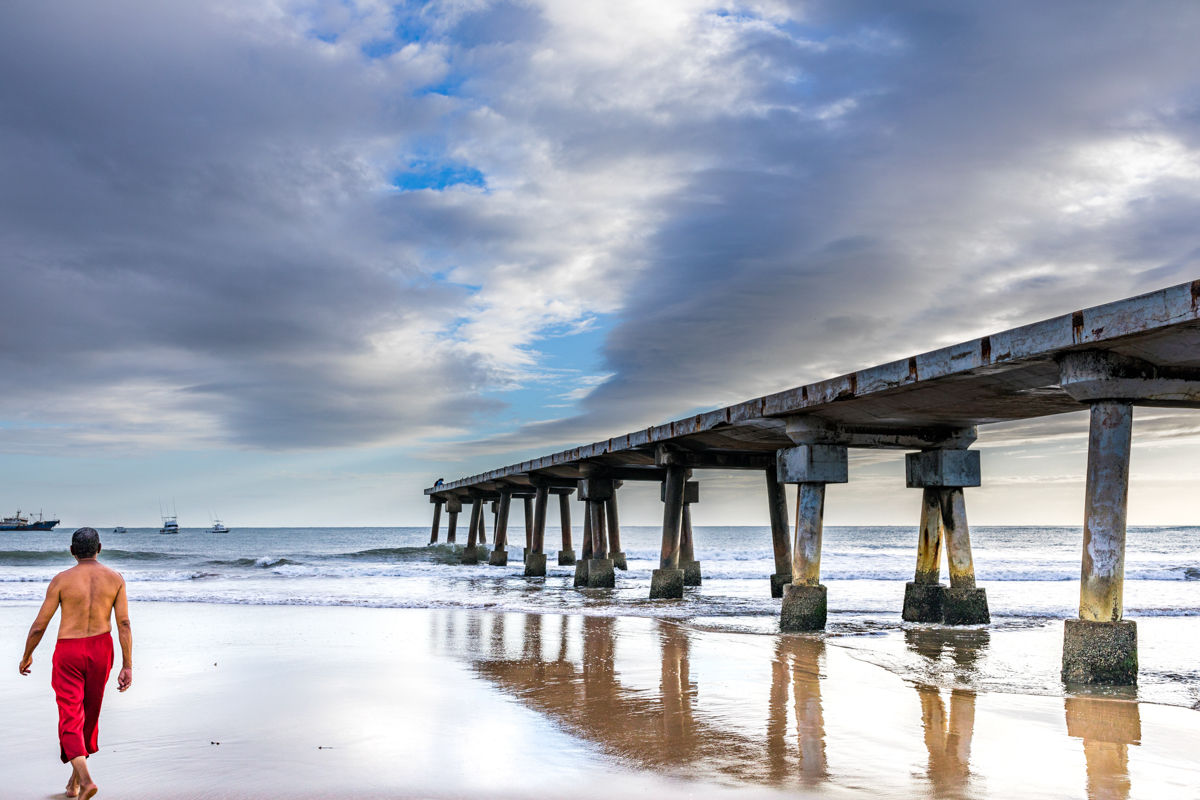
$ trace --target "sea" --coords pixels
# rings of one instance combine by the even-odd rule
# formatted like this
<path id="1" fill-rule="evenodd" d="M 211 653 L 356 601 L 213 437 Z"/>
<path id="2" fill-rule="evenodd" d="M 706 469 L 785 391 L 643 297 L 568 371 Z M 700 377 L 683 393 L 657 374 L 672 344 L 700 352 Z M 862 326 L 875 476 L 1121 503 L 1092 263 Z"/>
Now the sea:
<path id="1" fill-rule="evenodd" d="M 621 535 L 629 569 L 618 573 L 616 590 L 573 589 L 573 567 L 557 567 L 556 529 L 547 530 L 548 573 L 545 578 L 524 579 L 521 546 L 510 546 L 508 566 L 461 565 L 461 545 L 429 544 L 429 528 L 236 528 L 220 535 L 183 527 L 178 535 L 161 535 L 154 529 L 131 529 L 126 533 L 101 532 L 103 561 L 126 576 L 130 600 L 151 602 L 468 609 L 524 613 L 673 618 L 701 628 L 776 635 L 781 601 L 770 598 L 769 575 L 775 570 L 768 527 L 697 527 L 695 551 L 703 573 L 703 586 L 688 589 L 682 601 L 649 601 L 650 572 L 658 565 L 660 529 L 623 525 Z M 1078 527 L 974 527 L 971 531 L 977 581 L 987 592 L 993 623 L 954 630 L 900 621 L 905 582 L 914 577 L 917 531 L 915 527 L 830 527 L 823 532 L 822 581 L 828 588 L 827 640 L 912 680 L 990 690 L 1056 694 L 1064 691 L 1058 677 L 1063 619 L 1077 616 L 1082 532 Z M 1136 699 L 1200 708 L 1200 527 L 1137 527 L 1128 529 L 1124 598 L 1126 618 L 1138 621 L 1142 665 Z M 0 604 L 39 602 L 52 575 L 71 565 L 69 529 L 47 532 L 0 532 Z M 513 527 L 509 540 L 524 538 L 523 531 Z"/>

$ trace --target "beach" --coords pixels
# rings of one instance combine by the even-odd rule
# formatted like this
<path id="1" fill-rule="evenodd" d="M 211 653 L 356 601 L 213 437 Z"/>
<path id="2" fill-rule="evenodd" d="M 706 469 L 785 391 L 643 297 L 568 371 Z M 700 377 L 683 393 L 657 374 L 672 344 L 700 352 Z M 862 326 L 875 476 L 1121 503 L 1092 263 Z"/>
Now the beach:
<path id="1" fill-rule="evenodd" d="M 946 681 L 946 672 L 969 674 L 980 633 L 923 627 L 904 651 L 930 665 L 930 682 L 906 679 L 865 659 L 855 639 L 708 630 L 685 622 L 653 618 L 480 612 L 474 610 L 335 608 L 140 602 L 133 604 L 137 655 L 134 688 L 118 695 L 113 674 L 102 720 L 101 751 L 91 759 L 103 796 L 128 798 L 694 796 L 699 792 L 748 796 L 1158 798 L 1194 796 L 1200 781 L 1200 716 L 1194 710 L 1116 696 L 1064 697 L 981 690 Z M 6 724 L 0 736 L 2 797 L 51 797 L 68 775 L 57 759 L 55 711 L 48 673 L 52 629 L 29 678 L 7 670 L 0 682 Z M 7 642 L 20 641 L 36 606 L 9 602 L 0 607 L 0 633 Z M 1148 629 L 1142 638 L 1151 649 L 1158 635 Z M 1014 631 L 990 634 L 999 643 Z"/>
<path id="2" fill-rule="evenodd" d="M 628 527 L 625 539 L 631 569 L 618 575 L 616 590 L 573 589 L 571 568 L 552 565 L 546 578 L 522 578 L 520 548 L 510 546 L 508 567 L 461 566 L 461 546 L 428 546 L 424 529 L 250 529 L 219 538 L 194 529 L 163 537 L 150 530 L 105 535 L 101 560 L 122 571 L 127 581 L 135 633 L 135 684 L 118 695 L 113 673 L 101 723 L 101 750 L 91 761 L 104 798 L 693 796 L 707 794 L 921 798 L 1192 798 L 1200 794 L 1200 672 L 1194 666 L 1200 614 L 1196 529 L 1138 529 L 1127 567 L 1126 609 L 1139 626 L 1139 686 L 1072 693 L 1060 681 L 1063 623 L 1078 595 L 1077 529 L 974 529 L 980 578 L 991 604 L 991 625 L 957 627 L 903 623 L 898 615 L 916 531 L 904 528 L 829 528 L 824 573 L 830 599 L 828 630 L 818 635 L 779 635 L 779 601 L 769 598 L 769 532 L 756 528 L 697 528 L 704 583 L 676 602 L 647 600 L 657 530 Z M 52 797 L 68 776 L 59 762 L 49 669 L 56 622 L 36 655 L 33 676 L 20 677 L 14 664 L 49 577 L 70 564 L 61 533 L 0 535 L 0 635 L 13 655 L 13 669 L 0 673 L 0 798 Z"/>

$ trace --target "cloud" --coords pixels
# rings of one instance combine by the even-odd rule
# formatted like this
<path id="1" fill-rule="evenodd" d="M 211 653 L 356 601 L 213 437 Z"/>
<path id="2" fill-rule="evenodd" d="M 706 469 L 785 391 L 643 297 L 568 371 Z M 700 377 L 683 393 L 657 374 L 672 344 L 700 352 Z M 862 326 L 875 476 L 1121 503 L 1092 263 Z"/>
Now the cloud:
<path id="1" fill-rule="evenodd" d="M 10 452 L 216 447 L 291 449 L 391 445 L 460 438 L 465 444 L 437 452 L 471 458 L 591 440 L 1195 276 L 1200 245 L 1197 13 L 1192 3 L 1160 4 L 1153 13 L 1081 3 L 1035 4 L 702 2 L 325 2 L 155 3 L 126 0 L 62 14 L 46 4 L 10 3 L 0 13 L 0 368 L 9 379 L 0 400 L 0 446 Z M 606 320 L 596 342 L 550 361 L 549 340 L 594 335 L 596 317 Z M 567 399 L 572 413 L 546 422 L 547 401 Z"/>

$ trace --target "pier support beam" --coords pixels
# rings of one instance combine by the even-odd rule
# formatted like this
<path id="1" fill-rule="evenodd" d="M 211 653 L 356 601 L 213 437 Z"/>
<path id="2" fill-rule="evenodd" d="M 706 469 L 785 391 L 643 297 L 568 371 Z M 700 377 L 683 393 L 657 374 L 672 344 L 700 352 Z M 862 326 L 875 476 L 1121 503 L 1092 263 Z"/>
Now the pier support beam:
<path id="1" fill-rule="evenodd" d="M 981 486 L 980 458 L 978 451 L 959 449 L 932 449 L 906 455 L 906 477 L 908 488 L 923 488 L 921 524 L 919 533 L 917 567 L 914 581 L 906 585 L 903 620 L 920 622 L 943 622 L 950 625 L 983 624 L 991 622 L 985 589 L 976 587 L 963 488 Z M 940 553 L 942 540 L 945 544 L 950 576 L 950 587 L 940 585 Z"/>
<path id="2" fill-rule="evenodd" d="M 943 621 L 943 597 L 944 587 L 940 583 L 940 572 L 942 529 L 940 489 L 926 486 L 923 490 L 915 581 L 906 584 L 902 617 L 905 621 L 930 623 Z"/>
<path id="3" fill-rule="evenodd" d="M 617 502 L 617 496 L 616 489 L 621 486 L 621 481 L 613 481 L 613 492 L 611 497 L 605 501 L 608 543 L 608 556 L 613 562 L 614 568 L 625 571 L 628 569 L 626 556 L 621 547 L 620 538 L 620 529 Z"/>
<path id="4" fill-rule="evenodd" d="M 523 507 L 526 533 L 524 550 L 523 551 L 523 560 L 531 552 L 533 545 L 533 533 L 534 505 L 532 496 L 523 496 Z"/>
<path id="5" fill-rule="evenodd" d="M 536 490 L 531 549 L 526 555 L 524 577 L 544 577 L 546 573 L 546 556 L 544 552 L 544 537 L 549 491 L 547 486 L 538 486 Z"/>
<path id="6" fill-rule="evenodd" d="M 562 541 L 562 547 L 558 555 L 558 566 L 570 566 L 576 564 L 576 556 L 573 548 L 570 505 L 570 495 L 566 493 L 558 494 L 560 509 L 560 514 Z"/>
<path id="7" fill-rule="evenodd" d="M 472 501 L 467 544 L 463 551 L 461 558 L 461 565 L 477 565 L 479 560 L 477 546 L 478 533 L 483 517 L 483 499 L 477 496 Z"/>
<path id="8" fill-rule="evenodd" d="M 684 501 L 681 522 L 680 551 L 680 567 L 684 573 L 684 585 L 693 587 L 702 585 L 701 564 L 695 557 L 694 544 L 694 536 L 690 509 L 692 504 L 698 502 L 699 486 L 698 481 L 687 481 L 685 488 Z"/>
<path id="9" fill-rule="evenodd" d="M 495 566 L 506 566 L 508 562 L 507 543 L 507 527 L 512 494 L 501 489 L 501 496 L 498 502 L 496 521 L 494 533 L 494 548 L 489 557 L 489 564 Z"/>
<path id="10" fill-rule="evenodd" d="M 588 512 L 588 505 L 585 501 L 583 514 L 584 520 L 583 531 L 580 555 L 575 564 L 576 568 L 573 585 L 577 588 L 587 586 L 588 578 L 588 567 L 592 553 L 591 526 L 591 518 Z"/>
<path id="11" fill-rule="evenodd" d="M 798 483 L 796 520 L 792 562 L 792 583 L 784 587 L 780 626 L 784 632 L 816 631 L 824 629 L 827 619 L 827 590 L 820 582 L 820 563 L 823 527 L 823 513 L 826 484 L 848 482 L 848 454 L 846 445 L 828 444 L 807 444 L 777 452 L 777 479 L 782 484 Z"/>
<path id="12" fill-rule="evenodd" d="M 445 505 L 448 517 L 447 520 L 447 536 L 446 543 L 452 545 L 456 543 L 456 538 L 457 518 L 462 508 L 461 498 L 457 497 L 447 498 Z"/>
<path id="13" fill-rule="evenodd" d="M 429 501 L 435 505 L 432 527 L 431 538 L 429 544 L 437 544 L 440 530 L 440 521 L 442 509 L 445 502 L 444 498 L 431 495 Z"/>
<path id="14" fill-rule="evenodd" d="M 1065 621 L 1062 679 L 1065 683 L 1136 685 L 1138 668 L 1136 623 L 1123 620 L 1123 579 L 1129 468 L 1132 426 L 1132 407 L 1129 402 L 1104 400 L 1091 403 L 1080 596 L 1079 619 Z"/>
<path id="15" fill-rule="evenodd" d="M 775 598 L 782 598 L 784 586 L 790 584 L 792 579 L 791 568 L 792 557 L 786 493 L 783 485 L 778 482 L 776 467 L 772 466 L 765 471 L 775 568 L 775 573 L 770 576 L 771 596 Z"/>
<path id="16" fill-rule="evenodd" d="M 659 569 L 653 570 L 650 591 L 650 599 L 678 599 L 683 598 L 684 574 L 680 566 L 680 544 L 685 487 L 691 471 L 685 467 L 672 463 L 666 465 L 666 479 L 663 485 L 664 517 Z"/>
<path id="17" fill-rule="evenodd" d="M 613 497 L 614 483 L 611 479 L 599 478 L 583 478 L 578 483 L 580 496 L 586 503 L 588 524 L 591 544 L 591 550 L 586 569 L 586 587 L 591 588 L 615 588 L 615 575 L 613 562 L 609 555 L 609 546 L 606 533 L 606 502 Z"/>

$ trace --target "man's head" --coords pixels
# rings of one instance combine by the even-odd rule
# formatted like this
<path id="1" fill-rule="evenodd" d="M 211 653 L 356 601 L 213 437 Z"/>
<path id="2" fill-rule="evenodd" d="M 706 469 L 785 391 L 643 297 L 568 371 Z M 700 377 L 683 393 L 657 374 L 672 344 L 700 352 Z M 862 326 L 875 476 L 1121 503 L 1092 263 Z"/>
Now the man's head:
<path id="1" fill-rule="evenodd" d="M 95 529 L 88 527 L 83 527 L 74 532 L 70 549 L 71 554 L 79 559 L 93 558 L 101 551 L 101 545 L 98 533 Z"/>

